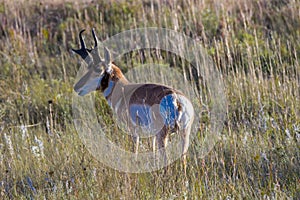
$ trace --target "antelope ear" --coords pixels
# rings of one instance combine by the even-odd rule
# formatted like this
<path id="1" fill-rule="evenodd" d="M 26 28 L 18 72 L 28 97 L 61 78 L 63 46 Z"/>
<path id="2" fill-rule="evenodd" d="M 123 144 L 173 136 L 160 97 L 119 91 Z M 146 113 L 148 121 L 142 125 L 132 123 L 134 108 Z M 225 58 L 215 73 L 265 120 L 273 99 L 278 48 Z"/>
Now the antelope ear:
<path id="1" fill-rule="evenodd" d="M 105 62 L 104 60 L 105 64 L 105 68 L 106 68 L 105 70 L 109 73 L 113 72 L 112 71 L 111 60 L 111 55 L 109 50 L 105 47 L 104 48 L 104 56 Z"/>
<path id="2" fill-rule="evenodd" d="M 107 64 L 111 63 L 111 55 L 109 50 L 105 47 L 104 48 L 104 53 L 105 63 Z"/>

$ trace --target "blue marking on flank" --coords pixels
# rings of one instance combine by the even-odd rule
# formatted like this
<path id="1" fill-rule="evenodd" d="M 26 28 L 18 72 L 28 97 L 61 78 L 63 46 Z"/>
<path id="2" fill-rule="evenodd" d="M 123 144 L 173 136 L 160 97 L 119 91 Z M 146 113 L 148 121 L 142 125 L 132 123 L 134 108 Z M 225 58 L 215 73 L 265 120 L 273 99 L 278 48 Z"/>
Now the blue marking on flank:
<path id="1" fill-rule="evenodd" d="M 142 126 L 147 126 L 152 122 L 151 118 L 150 114 L 151 116 L 150 106 L 144 105 L 139 105 L 134 104 L 130 105 L 130 111 L 129 109 L 131 119 L 132 119 L 135 124 Z"/>
<path id="2" fill-rule="evenodd" d="M 163 98 L 162 99 L 159 105 L 159 111 L 165 125 L 172 127 L 174 127 L 179 114 L 175 102 L 175 97 L 172 95 L 168 95 Z M 131 119 L 136 125 L 145 127 L 150 125 L 152 123 L 151 108 L 149 105 L 143 105 L 131 104 L 129 110 Z"/>
<path id="3" fill-rule="evenodd" d="M 173 95 L 167 95 L 161 100 L 160 105 L 160 113 L 164 120 L 165 125 L 170 126 L 172 126 L 171 127 L 175 125 L 176 120 L 178 116 L 179 115 L 178 110 L 175 104 L 175 99 Z"/>

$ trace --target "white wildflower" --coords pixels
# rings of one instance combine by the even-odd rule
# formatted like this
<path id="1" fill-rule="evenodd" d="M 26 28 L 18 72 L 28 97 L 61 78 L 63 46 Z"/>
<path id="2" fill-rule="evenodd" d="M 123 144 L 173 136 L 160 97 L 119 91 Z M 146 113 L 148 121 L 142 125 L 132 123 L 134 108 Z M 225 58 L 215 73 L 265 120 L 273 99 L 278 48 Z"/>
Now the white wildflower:
<path id="1" fill-rule="evenodd" d="M 44 148 L 42 140 L 39 139 L 35 136 L 34 140 L 37 145 L 38 146 L 32 146 L 31 149 L 33 154 L 37 157 L 44 157 Z"/>
<path id="2" fill-rule="evenodd" d="M 20 128 L 22 134 L 22 138 L 24 141 L 27 137 L 27 127 L 25 125 L 21 125 Z"/>
<path id="3" fill-rule="evenodd" d="M 11 136 L 6 134 L 5 132 L 4 135 L 5 141 L 8 147 L 8 149 L 11 155 L 13 156 L 14 154 L 14 150 L 11 139 Z"/>
<path id="4" fill-rule="evenodd" d="M 286 139 L 289 143 L 291 141 L 292 137 L 290 133 L 289 129 L 286 129 L 285 131 L 286 135 Z"/>

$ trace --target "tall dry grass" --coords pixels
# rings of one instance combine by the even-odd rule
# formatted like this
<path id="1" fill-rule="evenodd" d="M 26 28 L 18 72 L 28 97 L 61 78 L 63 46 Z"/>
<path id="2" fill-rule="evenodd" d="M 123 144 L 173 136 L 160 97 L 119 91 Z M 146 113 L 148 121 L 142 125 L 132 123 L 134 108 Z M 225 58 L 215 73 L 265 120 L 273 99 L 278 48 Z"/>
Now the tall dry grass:
<path id="1" fill-rule="evenodd" d="M 0 197 L 7 199 L 31 198 L 118 199 L 234 199 L 300 199 L 300 163 L 299 84 L 300 22 L 299 1 L 294 0 L 248 1 L 244 0 L 230 1 L 205 0 L 199 1 L 180 1 L 144 0 L 139 2 L 133 1 L 42 1 L 14 1 L 2 0 L 0 4 L 0 64 L 1 68 L 0 79 Z M 72 118 L 72 86 L 79 66 L 78 59 L 69 50 L 78 44 L 78 32 L 84 28 L 88 30 L 95 26 L 101 40 L 128 29 L 151 26 L 169 28 L 185 34 L 201 42 L 213 59 L 222 75 L 225 86 L 228 103 L 227 113 L 221 140 L 205 158 L 199 158 L 199 147 L 196 142 L 191 144 L 188 160 L 188 186 L 183 175 L 179 161 L 171 164 L 169 174 L 164 174 L 164 170 L 142 174 L 126 174 L 109 168 L 96 161 L 83 145 L 74 128 Z M 183 62 L 178 57 L 161 52 L 162 57 L 156 57 L 146 50 L 145 58 L 182 68 Z M 124 71 L 141 64 L 141 54 L 134 52 L 125 56 L 117 62 Z M 204 127 L 199 136 L 209 133 L 205 126 L 207 122 L 204 115 L 202 121 Z M 103 100 L 99 100 L 104 114 L 110 113 Z"/>

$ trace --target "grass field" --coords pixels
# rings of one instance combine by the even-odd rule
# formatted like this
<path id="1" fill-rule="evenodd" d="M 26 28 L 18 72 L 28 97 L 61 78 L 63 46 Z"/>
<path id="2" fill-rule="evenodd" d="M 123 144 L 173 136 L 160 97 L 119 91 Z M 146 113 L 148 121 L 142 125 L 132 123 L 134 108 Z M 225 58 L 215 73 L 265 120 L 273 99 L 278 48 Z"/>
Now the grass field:
<path id="1" fill-rule="evenodd" d="M 300 21 L 300 2 L 296 0 L 258 0 L 254 1 L 242 0 L 199 0 L 178 0 L 174 1 L 160 0 L 124 1 L 120 0 L 70 1 L 56 0 L 43 2 L 32 0 L 13 1 L 1 0 L 0 5 L 0 175 L 0 199 L 300 199 L 300 106 L 299 95 Z M 168 173 L 163 170 L 139 174 L 129 174 L 112 169 L 95 160 L 83 144 L 73 124 L 72 109 L 73 84 L 80 65 L 79 59 L 69 49 L 78 47 L 78 34 L 81 29 L 91 30 L 94 26 L 97 31 L 99 39 L 103 40 L 122 31 L 135 28 L 150 27 L 164 27 L 183 33 L 200 42 L 214 61 L 222 76 L 228 105 L 221 138 L 208 155 L 203 158 L 199 155 L 199 148 L 194 141 L 189 148 L 187 178 L 183 173 L 180 160 L 170 165 Z M 179 69 L 184 72 L 184 62 L 174 55 L 161 52 L 161 56 L 156 52 L 149 50 L 142 55 L 137 51 L 125 55 L 116 62 L 124 72 L 143 63 L 143 60 L 160 63 Z M 111 113 L 103 99 L 99 97 L 97 108 L 107 119 L 107 123 L 112 123 L 110 119 Z M 209 133 L 207 118 L 200 118 L 203 129 L 195 135 L 200 137 Z M 122 133 L 116 129 L 114 133 L 120 139 Z M 129 139 L 125 145 L 131 145 Z M 87 33 L 86 38 L 92 39 Z"/>

